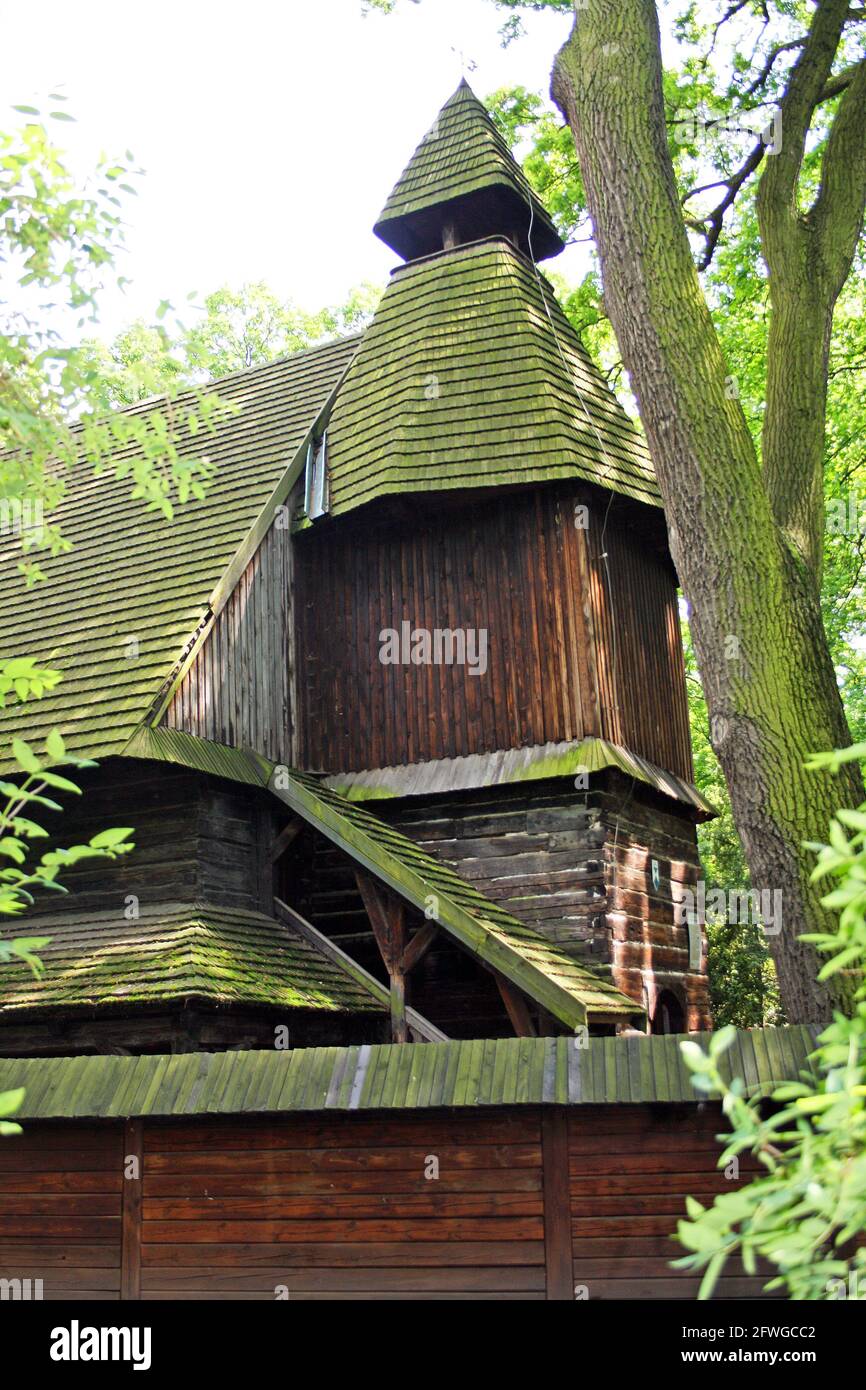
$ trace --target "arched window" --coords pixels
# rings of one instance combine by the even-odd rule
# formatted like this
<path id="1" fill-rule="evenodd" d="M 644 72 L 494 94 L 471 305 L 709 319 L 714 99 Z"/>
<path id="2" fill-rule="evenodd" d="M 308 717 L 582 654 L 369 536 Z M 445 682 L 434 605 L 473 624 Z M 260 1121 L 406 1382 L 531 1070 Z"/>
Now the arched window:
<path id="1" fill-rule="evenodd" d="M 673 1034 L 685 1032 L 685 1017 L 683 1007 L 674 993 L 669 990 L 664 990 L 659 993 L 651 1027 L 652 1034 Z"/>

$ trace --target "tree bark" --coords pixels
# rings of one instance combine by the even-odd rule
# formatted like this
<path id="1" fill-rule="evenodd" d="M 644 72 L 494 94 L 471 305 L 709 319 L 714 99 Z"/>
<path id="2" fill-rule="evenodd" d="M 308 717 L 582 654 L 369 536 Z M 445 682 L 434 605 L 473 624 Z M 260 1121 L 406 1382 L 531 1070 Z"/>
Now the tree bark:
<path id="1" fill-rule="evenodd" d="M 671 551 L 691 610 L 692 631 L 710 714 L 713 743 L 726 777 L 754 888 L 782 893 L 782 929 L 769 937 L 788 1020 L 824 1023 L 847 993 L 838 975 L 825 986 L 816 982 L 819 961 L 800 933 L 832 929 L 833 920 L 820 905 L 820 890 L 809 883 L 810 862 L 802 841 L 826 839 L 830 819 L 839 805 L 855 805 L 863 798 L 860 778 L 852 768 L 840 777 L 804 772 L 804 760 L 813 752 L 846 745 L 850 739 L 823 626 L 813 558 L 816 546 L 814 514 L 824 505 L 816 495 L 814 411 L 820 414 L 820 452 L 826 387 L 826 315 L 817 343 L 797 340 L 806 360 L 794 366 L 804 414 L 794 413 L 785 439 L 784 410 L 774 415 L 774 459 L 796 444 L 806 416 L 810 427 L 809 468 L 797 470 L 771 495 L 702 293 L 685 229 L 666 139 L 657 13 L 653 0 L 595 0 L 577 10 L 573 33 L 554 63 L 553 94 L 574 134 L 604 277 L 605 300 L 640 409 L 666 510 Z M 770 348 L 784 356 L 793 325 L 780 311 Z M 774 360 L 777 392 L 785 362 Z M 819 317 L 809 318 L 809 334 L 819 331 Z"/>

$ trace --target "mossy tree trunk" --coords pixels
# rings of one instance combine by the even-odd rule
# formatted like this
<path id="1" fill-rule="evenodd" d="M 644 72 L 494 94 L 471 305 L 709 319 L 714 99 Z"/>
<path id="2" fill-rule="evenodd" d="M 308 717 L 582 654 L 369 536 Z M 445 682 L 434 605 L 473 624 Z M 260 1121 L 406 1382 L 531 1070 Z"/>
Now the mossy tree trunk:
<path id="1" fill-rule="evenodd" d="M 866 61 L 855 71 L 843 96 L 824 155 L 820 194 L 808 213 L 798 207 L 798 182 L 809 124 L 827 86 L 849 0 L 820 2 L 782 103 L 782 151 L 766 157 L 757 200 L 763 248 L 769 271 L 771 318 L 763 459 L 758 457 L 702 292 L 686 233 L 667 144 L 657 12 L 653 0 L 591 0 L 577 8 L 573 34 L 556 58 L 552 91 L 574 134 L 603 271 L 606 304 L 640 408 L 666 508 L 671 549 L 692 614 L 692 630 L 711 718 L 712 740 L 725 774 L 755 889 L 782 892 L 783 927 L 769 939 L 789 1020 L 824 1022 L 845 991 L 837 976 L 825 986 L 816 983 L 817 960 L 798 935 L 829 926 L 802 842 L 824 839 L 835 808 L 862 800 L 862 783 L 853 770 L 837 778 L 803 770 L 807 755 L 850 742 L 820 610 L 820 562 L 823 526 L 823 448 L 829 338 L 835 301 L 848 274 L 862 224 L 866 189 Z"/>

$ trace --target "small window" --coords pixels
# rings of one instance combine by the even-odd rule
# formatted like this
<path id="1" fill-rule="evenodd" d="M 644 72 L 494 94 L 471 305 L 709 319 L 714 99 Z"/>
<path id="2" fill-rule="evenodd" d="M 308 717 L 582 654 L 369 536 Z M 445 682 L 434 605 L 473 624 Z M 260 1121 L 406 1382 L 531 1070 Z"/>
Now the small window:
<path id="1" fill-rule="evenodd" d="M 651 1030 L 653 1034 L 675 1034 L 685 1032 L 685 1020 L 683 1008 L 679 1001 L 671 990 L 662 990 L 659 994 L 652 1022 Z"/>
<path id="2" fill-rule="evenodd" d="M 319 439 L 313 438 L 308 444 L 305 481 L 305 512 L 312 521 L 326 514 L 329 508 L 329 491 L 327 445 L 327 431 Z"/>

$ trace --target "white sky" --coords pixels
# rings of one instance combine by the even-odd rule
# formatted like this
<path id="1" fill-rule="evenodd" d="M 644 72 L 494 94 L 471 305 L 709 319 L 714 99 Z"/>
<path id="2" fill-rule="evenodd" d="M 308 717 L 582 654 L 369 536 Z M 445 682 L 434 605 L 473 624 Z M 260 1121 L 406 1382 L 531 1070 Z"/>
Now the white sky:
<path id="1" fill-rule="evenodd" d="M 78 124 L 49 123 L 78 168 L 87 169 L 102 150 L 114 157 L 129 148 L 147 172 L 127 209 L 127 254 L 122 269 L 133 281 L 123 296 L 114 290 L 103 296 L 101 335 L 109 337 L 138 315 L 150 318 L 162 297 L 182 307 L 188 293 L 259 280 L 310 309 L 338 300 L 361 279 L 384 280 L 397 258 L 372 235 L 372 224 L 412 150 L 460 79 L 463 53 L 469 82 L 481 97 L 501 85 L 518 83 L 546 92 L 553 55 L 571 28 L 568 15 L 526 15 L 528 36 L 503 51 L 497 34 L 504 15 L 490 0 L 402 0 L 394 15 L 363 14 L 360 0 L 150 0 L 147 5 L 116 0 L 88 0 L 86 7 L 55 0 L 29 6 L 0 0 L 4 62 L 0 76 L 0 104 L 40 103 L 50 91 L 62 90 Z M 558 259 L 556 270 L 578 273 L 579 248 Z"/>

